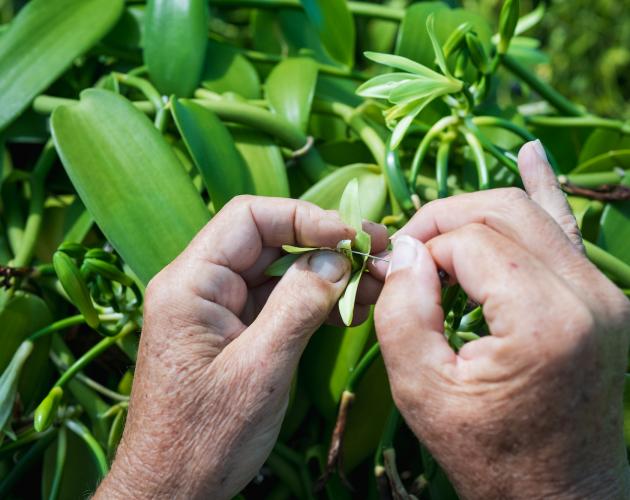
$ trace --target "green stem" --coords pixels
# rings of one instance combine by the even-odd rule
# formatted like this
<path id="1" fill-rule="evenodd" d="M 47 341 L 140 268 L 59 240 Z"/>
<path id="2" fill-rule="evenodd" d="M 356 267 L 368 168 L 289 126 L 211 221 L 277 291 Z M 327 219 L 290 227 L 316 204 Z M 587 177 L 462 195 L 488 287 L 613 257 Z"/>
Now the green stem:
<path id="1" fill-rule="evenodd" d="M 80 373 L 78 373 L 74 376 L 88 387 L 111 399 L 115 401 L 127 402 L 130 398 L 126 396 L 112 390 L 102 385 L 90 378 Z"/>
<path id="2" fill-rule="evenodd" d="M 577 174 L 568 174 L 564 176 L 560 176 L 558 178 L 562 183 L 563 177 L 570 183 L 581 187 L 590 188 L 597 187 L 608 184 L 609 185 L 620 184 L 622 180 L 626 177 L 625 171 L 620 171 L 612 170 L 614 171 Z"/>
<path id="3" fill-rule="evenodd" d="M 43 453 L 53 440 L 56 433 L 56 431 L 43 435 L 24 455 L 23 454 L 17 463 L 13 465 L 9 473 L 4 477 L 0 483 L 0 498 L 7 498 L 9 493 L 14 485 Z"/>
<path id="4" fill-rule="evenodd" d="M 582 116 L 586 114 L 585 112 L 546 83 L 541 80 L 527 68 L 523 66 L 514 58 L 506 54 L 503 54 L 500 61 L 505 68 L 523 81 L 531 88 L 551 104 L 559 111 L 570 116 Z"/>
<path id="5" fill-rule="evenodd" d="M 119 82 L 137 89 L 151 102 L 156 111 L 154 120 L 154 124 L 160 132 L 164 132 L 168 118 L 168 114 L 165 108 L 165 101 L 164 99 L 157 90 L 148 80 L 128 74 L 114 72 L 113 75 Z"/>
<path id="6" fill-rule="evenodd" d="M 398 150 L 391 148 L 391 139 L 386 143 L 385 166 L 384 171 L 390 192 L 397 201 L 405 214 L 409 216 L 416 212 L 416 208 L 411 197 L 412 195 L 401 167 Z"/>
<path id="7" fill-rule="evenodd" d="M 460 117 L 449 115 L 437 121 L 425 135 L 419 145 L 412 161 L 411 170 L 409 176 L 409 183 L 411 186 L 415 185 L 415 180 L 419 173 L 419 171 L 425 156 L 432 141 L 447 128 L 458 123 Z"/>
<path id="8" fill-rule="evenodd" d="M 470 131 L 466 128 L 462 126 L 461 130 L 474 155 L 474 159 L 477 169 L 477 173 L 479 186 L 479 190 L 484 190 L 489 188 L 490 184 L 488 169 L 482 146 L 481 145 L 477 137 Z"/>
<path id="9" fill-rule="evenodd" d="M 403 19 L 405 14 L 405 10 L 378 4 L 363 2 L 349 1 L 347 4 L 350 11 L 353 15 L 378 19 L 395 21 L 399 21 Z M 210 0 L 211 6 L 238 8 L 247 7 L 252 8 L 277 10 L 278 9 L 302 9 L 302 4 L 297 0 Z"/>
<path id="10" fill-rule="evenodd" d="M 57 442 L 57 451 L 55 459 L 55 467 L 48 500 L 56 500 L 58 497 L 66 459 L 67 445 L 67 432 L 65 427 L 60 427 Z"/>
<path id="11" fill-rule="evenodd" d="M 57 107 L 62 106 L 74 105 L 78 103 L 78 100 L 45 95 L 41 95 L 36 97 L 33 103 L 33 108 L 35 112 L 48 115 L 52 113 Z M 151 101 L 131 101 L 132 106 L 133 105 L 142 112 L 149 115 L 156 113 L 156 108 Z"/>
<path id="12" fill-rule="evenodd" d="M 370 76 L 362 72 L 351 70 L 341 67 L 326 64 L 318 63 L 318 71 L 322 74 L 344 78 L 352 79 L 361 82 L 368 80 Z M 286 58 L 282 55 L 244 49 L 239 49 L 239 53 L 248 59 L 253 62 L 275 65 Z"/>
<path id="13" fill-rule="evenodd" d="M 52 427 L 42 433 L 38 433 L 32 428 L 17 437 L 16 441 L 12 441 L 0 448 L 0 462 L 18 450 L 30 443 L 36 441 L 45 437 L 49 434 L 53 434 L 57 431 Z"/>
<path id="14" fill-rule="evenodd" d="M 607 252 L 596 245 L 584 239 L 583 241 L 588 258 L 603 272 L 607 275 L 622 288 L 630 288 L 630 266 L 616 257 Z"/>
<path id="15" fill-rule="evenodd" d="M 520 174 L 517 162 L 512 158 L 508 157 L 505 153 L 492 143 L 479 129 L 475 124 L 467 120 L 466 127 L 479 142 L 485 150 L 489 152 L 494 157 L 503 165 L 520 177 Z"/>
<path id="16" fill-rule="evenodd" d="M 316 99 L 313 103 L 312 109 L 315 112 L 337 116 L 343 120 L 361 139 L 370 151 L 378 165 L 383 167 L 385 156 L 385 145 L 383 140 L 379 133 L 364 120 L 359 111 L 352 107 L 342 103 Z"/>
<path id="17" fill-rule="evenodd" d="M 73 326 L 86 323 L 83 315 L 75 315 L 55 322 L 45 327 L 38 330 L 29 336 L 26 340 L 34 341 L 39 338 Z M 123 317 L 122 314 L 114 313 L 112 314 L 107 314 L 99 315 L 99 320 L 104 322 L 111 321 L 118 321 Z"/>
<path id="18" fill-rule="evenodd" d="M 46 144 L 35 166 L 31 175 L 31 195 L 28 218 L 27 218 L 21 242 L 16 255 L 11 265 L 15 267 L 23 267 L 27 265 L 32 258 L 37 240 L 40 232 L 44 209 L 45 195 L 45 180 L 57 157 L 55 148 L 51 139 Z"/>
<path id="19" fill-rule="evenodd" d="M 380 347 L 378 343 L 375 343 L 366 353 L 352 371 L 347 382 L 345 390 L 351 393 L 355 392 L 356 388 L 363 378 L 367 371 L 372 365 L 374 361 L 380 354 Z"/>
<path id="20" fill-rule="evenodd" d="M 603 118 L 592 116 L 566 117 L 546 116 L 530 116 L 525 118 L 530 125 L 551 127 L 570 128 L 600 128 L 614 130 L 624 134 L 630 134 L 630 126 L 622 121 Z"/>
<path id="21" fill-rule="evenodd" d="M 537 137 L 526 129 L 508 120 L 499 117 L 491 116 L 480 116 L 478 117 L 473 117 L 471 121 L 474 125 L 501 128 L 510 131 L 521 138 L 525 141 L 533 141 L 537 139 Z M 554 172 L 559 172 L 557 161 L 549 149 L 545 148 L 546 153 Z"/>
<path id="22" fill-rule="evenodd" d="M 448 163 L 451 144 L 451 140 L 446 140 L 441 142 L 437 152 L 436 167 L 436 179 L 438 186 L 438 198 L 444 198 L 448 196 Z"/>
<path id="23" fill-rule="evenodd" d="M 106 456 L 102 448 L 95 438 L 84 424 L 76 420 L 67 420 L 65 423 L 66 427 L 74 433 L 80 438 L 81 438 L 90 450 L 92 454 L 102 479 L 108 473 L 109 468 Z"/>
<path id="24" fill-rule="evenodd" d="M 55 383 L 54 387 L 62 387 L 88 364 L 114 344 L 120 339 L 131 333 L 137 329 L 136 323 L 129 322 L 121 329 L 120 333 L 114 336 L 105 338 L 100 341 L 70 366 Z"/>

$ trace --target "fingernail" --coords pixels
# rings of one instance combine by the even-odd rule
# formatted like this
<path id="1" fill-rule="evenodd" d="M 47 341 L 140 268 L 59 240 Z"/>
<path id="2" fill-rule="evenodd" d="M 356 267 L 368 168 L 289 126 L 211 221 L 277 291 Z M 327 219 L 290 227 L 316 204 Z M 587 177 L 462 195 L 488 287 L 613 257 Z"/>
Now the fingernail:
<path id="1" fill-rule="evenodd" d="M 335 283 L 339 281 L 345 274 L 349 265 L 347 258 L 342 255 L 335 252 L 327 251 L 313 253 L 309 260 L 309 266 L 311 270 L 322 278 L 330 282 Z"/>
<path id="2" fill-rule="evenodd" d="M 393 250 L 391 256 L 390 266 L 388 271 L 388 275 L 393 272 L 399 270 L 411 267 L 415 262 L 417 254 L 416 241 L 411 237 L 407 235 L 399 235 L 394 241 Z"/>
<path id="3" fill-rule="evenodd" d="M 535 151 L 540 158 L 545 162 L 548 162 L 548 158 L 545 150 L 540 140 L 538 139 L 532 142 L 532 146 Z"/>

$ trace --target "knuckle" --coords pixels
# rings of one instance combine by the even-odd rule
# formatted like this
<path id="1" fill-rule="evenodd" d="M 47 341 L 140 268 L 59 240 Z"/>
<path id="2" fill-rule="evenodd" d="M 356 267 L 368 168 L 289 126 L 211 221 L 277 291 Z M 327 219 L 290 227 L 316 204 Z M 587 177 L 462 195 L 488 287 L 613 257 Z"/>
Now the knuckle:
<path id="1" fill-rule="evenodd" d="M 505 188 L 500 188 L 495 190 L 507 201 L 516 201 L 514 202 L 529 200 L 528 194 L 522 189 L 515 187 L 509 187 Z"/>

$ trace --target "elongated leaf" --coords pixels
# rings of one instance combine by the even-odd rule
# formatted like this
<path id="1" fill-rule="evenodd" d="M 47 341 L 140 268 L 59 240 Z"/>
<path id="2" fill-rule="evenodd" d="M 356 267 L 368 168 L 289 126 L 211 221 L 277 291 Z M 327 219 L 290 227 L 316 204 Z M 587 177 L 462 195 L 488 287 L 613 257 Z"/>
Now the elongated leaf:
<path id="1" fill-rule="evenodd" d="M 355 28 L 353 18 L 348 8 L 346 0 L 300 0 L 310 22 L 319 34 L 321 40 L 326 50 L 333 59 L 349 67 L 353 65 L 355 41 Z"/>
<path id="2" fill-rule="evenodd" d="M 290 193 L 286 169 L 280 148 L 267 136 L 254 130 L 243 128 L 230 129 L 236 142 L 237 149 L 246 161 L 252 179 L 256 195 L 266 196 L 289 197 Z"/>
<path id="3" fill-rule="evenodd" d="M 208 18 L 208 10 L 205 0 L 148 0 L 145 23 L 144 58 L 152 80 L 160 92 L 167 95 L 174 94 L 181 97 L 188 97 L 199 83 L 204 65 L 207 42 Z"/>
<path id="4" fill-rule="evenodd" d="M 254 194 L 253 184 L 248 167 L 236 147 L 233 139 L 226 127 L 213 112 L 188 100 L 179 100 L 171 99 L 172 113 L 181 135 L 201 175 L 213 203 L 215 210 L 222 208 L 232 197 L 242 194 Z"/>
<path id="5" fill-rule="evenodd" d="M 374 221 L 379 221 L 382 215 L 386 200 L 386 182 L 377 165 L 357 164 L 340 168 L 314 185 L 302 195 L 301 199 L 308 201 L 328 210 L 338 210 L 341 198 L 346 185 L 353 179 L 357 178 L 359 195 L 361 202 L 361 210 L 363 218 Z"/>
<path id="6" fill-rule="evenodd" d="M 344 324 L 348 326 L 352 324 L 356 295 L 360 281 L 366 266 L 366 260 L 364 260 L 362 267 L 352 274 L 344 292 L 340 299 L 338 304 L 340 315 Z"/>
<path id="7" fill-rule="evenodd" d="M 79 105 L 57 107 L 52 117 L 53 137 L 62 162 L 81 199 L 107 238 L 137 276 L 145 283 L 163 267 L 178 255 L 209 218 L 209 213 L 197 191 L 171 149 L 146 117 L 121 96 L 105 90 L 88 90 L 83 92 Z"/>
<path id="8" fill-rule="evenodd" d="M 11 361 L 0 377 L 0 431 L 2 431 L 8 423 L 13 411 L 13 408 L 17 392 L 19 376 L 22 369 L 33 349 L 33 343 L 29 341 L 25 341 L 20 346 L 12 357 Z"/>
<path id="9" fill-rule="evenodd" d="M 306 131 L 312 102 L 317 82 L 318 66 L 313 59 L 304 57 L 286 59 L 273 68 L 265 84 L 265 93 L 271 109 L 276 113 L 282 116 L 302 131 Z"/>
<path id="10" fill-rule="evenodd" d="M 443 75 L 440 74 L 425 66 L 405 57 L 397 55 L 369 52 L 365 52 L 364 55 L 369 59 L 380 64 L 401 70 L 427 78 L 436 79 L 444 79 Z"/>
<path id="11" fill-rule="evenodd" d="M 203 87 L 217 93 L 234 92 L 247 99 L 256 99 L 260 97 L 260 81 L 258 73 L 252 64 L 232 47 L 225 44 L 208 41 L 205 66 L 202 75 L 201 82 Z"/>
<path id="12" fill-rule="evenodd" d="M 282 245 L 282 249 L 286 252 L 290 254 L 296 254 L 298 255 L 311 252 L 314 251 L 319 250 L 319 248 L 313 247 L 299 247 L 291 245 Z"/>
<path id="13" fill-rule="evenodd" d="M 122 12 L 124 5 L 124 0 L 32 0 L 19 13 L 8 30 L 0 39 L 0 113 L 0 131 L 26 108 L 34 97 L 48 87 L 64 70 L 70 66 L 73 60 L 94 45 L 114 24 Z"/>
<path id="14" fill-rule="evenodd" d="M 300 256 L 298 253 L 289 254 L 284 256 L 274 262 L 266 268 L 265 273 L 268 276 L 276 277 L 283 276 L 291 266 Z"/>
<path id="15" fill-rule="evenodd" d="M 450 75 L 449 69 L 448 69 L 443 51 L 440 43 L 437 39 L 435 32 L 435 18 L 432 13 L 428 18 L 426 23 L 426 27 L 434 52 L 436 61 L 441 70 L 444 75 Z"/>
<path id="16" fill-rule="evenodd" d="M 381 98 L 388 99 L 391 93 L 403 84 L 418 80 L 418 75 L 414 75 L 407 73 L 394 72 L 376 76 L 361 85 L 356 91 L 358 95 L 365 97 Z"/>

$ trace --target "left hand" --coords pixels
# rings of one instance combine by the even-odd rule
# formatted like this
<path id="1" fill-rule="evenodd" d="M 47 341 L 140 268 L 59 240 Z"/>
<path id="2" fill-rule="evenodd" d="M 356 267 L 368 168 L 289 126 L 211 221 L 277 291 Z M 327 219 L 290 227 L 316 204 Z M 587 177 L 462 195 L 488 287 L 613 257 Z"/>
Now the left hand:
<path id="1" fill-rule="evenodd" d="M 302 256 L 279 281 L 265 276 L 264 269 L 281 255 L 281 244 L 334 248 L 340 240 L 354 238 L 354 231 L 343 223 L 336 212 L 326 211 L 304 201 L 243 196 L 230 201 L 201 231 L 183 253 L 154 278 L 147 288 L 143 328 L 127 425 L 111 472 L 97 491 L 96 498 L 229 498 L 243 488 L 261 467 L 275 444 L 288 402 L 290 384 L 302 352 L 314 331 L 327 319 L 348 282 L 350 268 L 347 258 L 327 250 Z M 357 316 L 366 316 L 368 305 L 376 300 L 381 286 L 367 275 L 358 294 Z M 366 222 L 365 229 L 371 233 L 375 252 L 383 251 L 388 241 L 385 227 Z"/>

